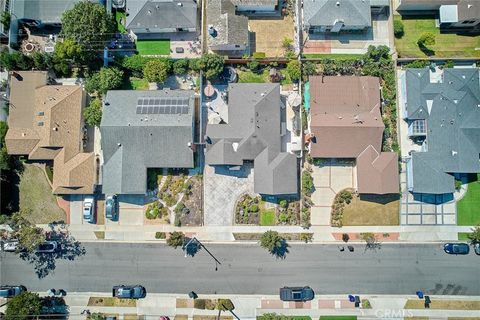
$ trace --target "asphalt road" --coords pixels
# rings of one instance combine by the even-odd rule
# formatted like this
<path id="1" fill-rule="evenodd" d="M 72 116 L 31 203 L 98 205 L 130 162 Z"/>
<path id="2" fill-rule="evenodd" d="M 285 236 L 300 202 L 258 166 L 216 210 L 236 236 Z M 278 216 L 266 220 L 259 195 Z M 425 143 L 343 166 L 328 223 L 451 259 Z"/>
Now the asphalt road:
<path id="1" fill-rule="evenodd" d="M 471 252 L 468 256 L 455 256 L 444 254 L 441 244 L 384 244 L 376 251 L 364 251 L 364 245 L 356 244 L 354 252 L 340 252 L 337 245 L 292 245 L 285 259 L 276 259 L 257 245 L 205 245 L 222 263 L 215 272 L 215 263 L 205 250 L 201 250 L 193 257 L 185 258 L 181 249 L 174 249 L 161 244 L 85 243 L 86 254 L 71 261 L 67 259 L 57 259 L 46 277 L 39 279 L 32 264 L 10 253 L 0 255 L 0 284 L 24 284 L 32 291 L 45 291 L 50 288 L 64 289 L 73 292 L 109 292 L 114 284 L 143 284 L 148 292 L 165 293 L 186 293 L 192 290 L 199 293 L 252 294 L 277 294 L 279 286 L 309 285 L 319 294 L 361 293 L 366 294 L 413 294 L 419 289 L 431 294 L 466 295 L 480 295 L 480 257 Z"/>

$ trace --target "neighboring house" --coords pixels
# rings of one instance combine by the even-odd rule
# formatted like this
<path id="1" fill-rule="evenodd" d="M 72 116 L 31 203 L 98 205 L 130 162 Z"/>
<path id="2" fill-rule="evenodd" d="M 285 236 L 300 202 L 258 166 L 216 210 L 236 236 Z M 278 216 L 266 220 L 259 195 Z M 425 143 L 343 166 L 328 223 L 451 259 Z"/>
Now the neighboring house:
<path id="1" fill-rule="evenodd" d="M 421 152 L 412 152 L 411 157 L 407 161 L 407 182 L 408 190 L 415 193 L 440 194 L 452 194 L 455 190 L 454 177 L 460 178 L 463 174 L 480 172 L 479 156 L 480 152 L 480 86 L 479 69 L 473 68 L 445 69 L 441 71 L 432 72 L 428 67 L 424 69 L 408 69 L 400 82 L 400 89 L 404 96 L 405 110 L 403 117 L 408 124 L 408 135 L 413 139 L 422 144 Z"/>
<path id="2" fill-rule="evenodd" d="M 229 0 L 206 0 L 207 16 L 207 43 L 210 50 L 218 54 L 234 57 L 240 57 L 249 52 L 249 42 L 248 19 L 246 16 L 236 14 L 236 10 L 234 4 Z"/>
<path id="3" fill-rule="evenodd" d="M 3 24 L 0 23 L 0 42 L 4 43 L 8 41 L 8 30 L 5 29 Z M 0 0 L 0 14 L 2 14 L 5 12 L 10 12 L 9 3 L 11 1 L 7 0 Z"/>
<path id="4" fill-rule="evenodd" d="M 285 152 L 285 148 L 282 144 L 282 137 L 285 133 L 285 107 L 282 107 L 279 84 L 231 84 L 228 88 L 228 123 L 208 124 L 206 131 L 206 146 L 205 163 L 212 166 L 227 166 L 231 170 L 236 170 L 246 162 L 253 162 L 254 170 L 254 192 L 264 195 L 289 195 L 298 193 L 298 168 L 296 155 Z"/>
<path id="5" fill-rule="evenodd" d="M 86 95 L 81 86 L 73 85 L 48 85 L 48 77 L 46 72 L 40 71 L 21 72 L 13 71 L 10 76 L 10 102 L 8 122 L 9 128 L 5 140 L 8 153 L 12 155 L 27 155 L 29 160 L 48 161 L 53 161 L 53 194 L 89 194 L 93 192 L 96 179 L 95 158 L 94 153 L 83 153 L 83 128 L 82 109 L 86 101 Z"/>
<path id="6" fill-rule="evenodd" d="M 136 0 L 134 1 L 127 1 L 126 5 L 126 29 L 130 31 L 135 38 L 140 39 L 144 38 L 153 39 L 169 39 L 173 36 L 197 36 L 198 24 L 197 14 L 198 10 L 197 1 L 193 0 Z"/>
<path id="7" fill-rule="evenodd" d="M 381 152 L 384 126 L 381 114 L 380 87 L 379 79 L 375 77 L 329 76 L 324 77 L 316 76 L 310 78 L 310 103 L 311 113 L 310 130 L 311 134 L 310 155 L 314 158 L 337 158 L 356 159 L 358 192 L 362 194 L 386 194 L 399 192 L 399 183 L 397 154 L 392 152 Z"/>
<path id="8" fill-rule="evenodd" d="M 411 15 L 432 14 L 438 16 L 438 19 L 441 29 L 445 31 L 464 32 L 480 32 L 480 1 L 476 0 L 401 0 L 397 9 L 398 12 L 402 15 Z"/>
<path id="9" fill-rule="evenodd" d="M 329 32 L 334 33 L 345 32 L 364 31 L 371 27 L 372 23 L 371 13 L 382 13 L 389 5 L 389 0 L 303 0 L 303 21 L 305 31 L 315 33 L 319 32 L 324 33 Z"/>
<path id="10" fill-rule="evenodd" d="M 101 143 L 104 161 L 103 168 L 103 182 L 102 191 L 106 194 L 145 194 L 147 190 L 147 168 L 194 168 L 193 136 L 195 96 L 193 91 L 173 90 L 164 90 L 141 91 L 135 90 L 118 90 L 108 91 L 104 101 L 103 115 L 100 127 L 101 133 Z"/>

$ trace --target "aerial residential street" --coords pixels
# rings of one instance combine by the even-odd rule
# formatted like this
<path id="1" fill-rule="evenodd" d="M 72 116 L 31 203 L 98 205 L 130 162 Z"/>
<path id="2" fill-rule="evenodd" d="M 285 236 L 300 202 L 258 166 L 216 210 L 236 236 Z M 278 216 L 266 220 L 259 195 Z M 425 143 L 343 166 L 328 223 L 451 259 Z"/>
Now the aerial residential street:
<path id="1" fill-rule="evenodd" d="M 5 284 L 23 284 L 33 291 L 45 291 L 51 288 L 61 288 L 71 292 L 84 292 L 88 291 L 107 292 L 116 284 L 143 284 L 148 292 L 165 293 L 185 293 L 192 290 L 203 293 L 246 294 L 276 294 L 279 287 L 286 285 L 309 285 L 319 294 L 351 293 L 358 292 L 366 294 L 413 294 L 417 290 L 423 290 L 431 294 L 468 295 L 480 295 L 480 280 L 478 276 L 480 257 L 472 253 L 466 256 L 447 255 L 443 251 L 441 244 L 383 244 L 379 250 L 365 252 L 363 244 L 354 244 L 355 252 L 340 252 L 337 245 L 292 245 L 285 260 L 277 260 L 257 245 L 205 245 L 222 263 L 215 272 L 215 263 L 205 250 L 200 250 L 195 257 L 185 257 L 181 249 L 175 250 L 162 244 L 84 243 L 86 254 L 73 260 L 57 260 L 55 269 L 46 277 L 39 280 L 34 271 L 34 266 L 18 258 L 13 254 L 2 254 L 0 259 L 0 283 Z"/>

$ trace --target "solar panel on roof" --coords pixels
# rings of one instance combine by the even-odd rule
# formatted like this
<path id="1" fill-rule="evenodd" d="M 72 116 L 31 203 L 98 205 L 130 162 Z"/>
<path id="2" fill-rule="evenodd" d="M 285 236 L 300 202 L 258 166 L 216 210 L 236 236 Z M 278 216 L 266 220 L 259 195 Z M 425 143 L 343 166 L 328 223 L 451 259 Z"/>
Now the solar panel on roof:
<path id="1" fill-rule="evenodd" d="M 161 107 L 163 106 L 159 107 L 159 114 L 164 114 L 165 112 L 165 107 Z"/>
<path id="2" fill-rule="evenodd" d="M 187 107 L 182 107 L 182 114 L 188 114 L 189 108 Z"/>
<path id="3" fill-rule="evenodd" d="M 136 113 L 139 114 L 189 114 L 189 98 L 180 97 L 158 98 L 149 98 L 143 97 L 137 99 L 137 104 Z"/>
<path id="4" fill-rule="evenodd" d="M 137 105 L 136 112 L 138 114 L 140 114 L 141 113 L 142 107 L 138 106 Z"/>
<path id="5" fill-rule="evenodd" d="M 153 112 L 155 114 L 159 114 L 159 107 L 157 106 L 155 106 Z"/>
<path id="6" fill-rule="evenodd" d="M 171 107 L 167 106 L 165 108 L 165 114 L 170 114 L 170 108 Z"/>
<path id="7" fill-rule="evenodd" d="M 153 106 L 149 106 L 147 112 L 147 114 L 153 114 L 154 107 Z"/>
<path id="8" fill-rule="evenodd" d="M 178 106 L 177 108 L 176 106 L 176 112 L 177 114 L 181 114 L 182 110 L 182 107 Z"/>

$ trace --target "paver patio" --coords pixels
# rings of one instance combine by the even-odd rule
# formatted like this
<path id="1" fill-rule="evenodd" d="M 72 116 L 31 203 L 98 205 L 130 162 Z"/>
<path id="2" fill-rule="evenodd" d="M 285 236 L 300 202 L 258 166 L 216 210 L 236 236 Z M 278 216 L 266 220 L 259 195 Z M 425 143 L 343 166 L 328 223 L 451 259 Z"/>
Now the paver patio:
<path id="1" fill-rule="evenodd" d="M 206 166 L 204 172 L 204 224 L 207 226 L 229 226 L 233 225 L 233 220 L 235 205 L 238 198 L 243 194 L 247 193 L 254 194 L 253 166 L 245 164 L 239 171 L 230 171 L 225 167 L 220 166 L 216 168 L 210 166 Z"/>

